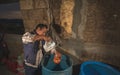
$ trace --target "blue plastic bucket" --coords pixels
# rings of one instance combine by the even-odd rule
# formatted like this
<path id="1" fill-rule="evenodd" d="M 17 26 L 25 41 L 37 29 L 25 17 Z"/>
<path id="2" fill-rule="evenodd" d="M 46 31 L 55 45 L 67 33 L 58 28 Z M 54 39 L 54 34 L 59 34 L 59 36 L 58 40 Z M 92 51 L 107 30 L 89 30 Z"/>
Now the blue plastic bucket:
<path id="1" fill-rule="evenodd" d="M 80 75 L 120 75 L 120 72 L 112 67 L 108 65 L 101 62 L 91 61 L 85 61 L 87 62 L 83 62 L 81 65 Z"/>
<path id="2" fill-rule="evenodd" d="M 51 58 L 50 59 L 51 55 L 45 55 L 44 59 L 43 59 L 43 61 L 42 61 L 42 75 L 72 75 L 72 60 L 68 56 L 65 55 L 63 56 L 62 57 L 61 61 L 64 61 L 63 63 L 61 62 L 61 64 L 60 65 L 57 65 L 53 63 L 53 60 L 50 60 Z M 52 65 L 55 65 L 54 67 Z M 62 66 L 63 68 L 60 67 Z M 51 63 L 49 64 L 49 63 Z M 60 66 L 60 65 L 62 65 Z M 49 61 L 50 60 L 50 61 Z"/>

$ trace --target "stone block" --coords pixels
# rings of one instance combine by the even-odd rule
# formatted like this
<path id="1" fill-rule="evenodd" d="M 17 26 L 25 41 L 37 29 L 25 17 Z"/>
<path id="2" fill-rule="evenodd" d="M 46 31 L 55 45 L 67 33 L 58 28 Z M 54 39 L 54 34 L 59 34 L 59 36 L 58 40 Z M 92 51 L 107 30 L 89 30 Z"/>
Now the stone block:
<path id="1" fill-rule="evenodd" d="M 47 2 L 45 2 L 49 0 L 34 0 L 36 2 L 34 2 L 35 4 L 35 8 L 48 8 Z"/>
<path id="2" fill-rule="evenodd" d="M 33 5 L 33 0 L 20 0 L 20 8 L 24 10 L 25 9 L 33 9 L 34 8 Z"/>
<path id="3" fill-rule="evenodd" d="M 24 27 L 25 27 L 25 29 L 27 29 L 27 31 L 32 30 L 35 28 L 36 22 L 35 20 L 24 20 Z M 30 29 L 28 30 L 28 29 Z M 25 31 L 26 31 L 26 30 Z"/>
<path id="4" fill-rule="evenodd" d="M 36 25 L 39 24 L 44 24 L 48 25 L 49 24 L 47 20 L 41 19 L 43 20 L 36 20 Z"/>
<path id="5" fill-rule="evenodd" d="M 29 10 L 21 10 L 22 16 L 22 17 L 25 21 L 27 19 L 28 21 L 29 17 Z"/>
<path id="6" fill-rule="evenodd" d="M 47 11 L 43 9 L 38 9 L 40 10 L 33 10 L 29 11 L 28 15 L 29 19 L 31 19 L 32 21 L 32 19 L 36 20 L 41 19 L 39 20 L 43 19 L 43 17 L 47 18 Z"/>

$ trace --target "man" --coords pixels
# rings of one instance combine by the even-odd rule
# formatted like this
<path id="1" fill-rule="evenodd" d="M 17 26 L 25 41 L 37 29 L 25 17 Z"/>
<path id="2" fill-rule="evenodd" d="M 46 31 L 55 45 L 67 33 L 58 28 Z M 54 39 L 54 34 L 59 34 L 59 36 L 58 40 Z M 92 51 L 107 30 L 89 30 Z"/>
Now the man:
<path id="1" fill-rule="evenodd" d="M 48 46 L 55 46 L 55 44 L 50 37 L 47 37 L 45 36 L 48 29 L 47 25 L 42 24 L 38 24 L 34 30 L 35 31 L 30 32 L 26 32 L 22 37 L 23 44 L 24 50 L 24 54 L 25 68 L 25 75 L 37 75 L 37 74 L 40 70 L 41 69 L 40 64 L 41 61 L 43 56 L 45 53 L 50 51 L 51 50 L 51 52 L 54 52 L 54 49 L 51 49 L 52 48 Z M 44 50 L 43 46 L 46 45 L 45 49 Z"/>

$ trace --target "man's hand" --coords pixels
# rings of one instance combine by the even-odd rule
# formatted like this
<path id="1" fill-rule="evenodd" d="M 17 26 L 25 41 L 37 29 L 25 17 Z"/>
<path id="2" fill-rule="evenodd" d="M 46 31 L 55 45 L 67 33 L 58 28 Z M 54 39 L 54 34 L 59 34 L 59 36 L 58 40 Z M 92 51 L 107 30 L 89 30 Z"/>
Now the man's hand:
<path id="1" fill-rule="evenodd" d="M 44 39 L 45 36 L 43 36 L 35 35 L 33 39 L 33 41 L 41 40 Z"/>
<path id="2" fill-rule="evenodd" d="M 36 35 L 35 35 L 33 39 L 33 41 L 40 40 L 50 41 L 51 39 L 52 38 L 42 35 L 44 36 Z"/>
<path id="3" fill-rule="evenodd" d="M 50 38 L 52 37 L 48 37 L 46 35 L 43 39 L 48 42 L 53 39 Z"/>

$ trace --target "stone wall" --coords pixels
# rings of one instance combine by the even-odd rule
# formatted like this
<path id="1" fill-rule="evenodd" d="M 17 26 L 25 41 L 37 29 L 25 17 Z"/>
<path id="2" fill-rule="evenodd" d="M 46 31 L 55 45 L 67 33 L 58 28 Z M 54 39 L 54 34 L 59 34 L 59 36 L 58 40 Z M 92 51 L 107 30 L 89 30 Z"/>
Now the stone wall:
<path id="1" fill-rule="evenodd" d="M 120 60 L 119 62 L 120 57 L 119 52 L 120 54 L 120 49 L 119 51 L 120 45 L 120 34 L 119 36 L 120 29 L 119 31 L 120 25 L 120 19 L 119 14 L 120 10 L 120 4 L 119 6 L 120 1 L 116 1 L 112 0 L 108 1 L 100 0 L 101 1 L 95 0 L 74 0 L 75 4 L 73 13 L 72 34 L 74 34 L 72 38 L 71 37 L 66 40 L 63 40 L 63 46 L 62 46 L 64 51 L 71 54 L 75 56 L 79 59 L 83 61 L 90 60 L 102 61 L 103 62 L 119 66 Z"/>
<path id="2" fill-rule="evenodd" d="M 120 29 L 119 22 L 119 1 L 115 1 L 111 0 L 108 2 L 102 0 L 100 1 L 90 0 L 92 1 L 84 0 L 51 0 L 50 4 L 52 8 L 52 10 L 51 10 L 55 19 L 55 23 L 62 26 L 64 30 L 62 32 L 63 36 L 62 37 L 66 36 L 72 33 L 74 38 L 83 39 L 81 40 L 87 43 L 93 43 L 110 44 L 119 44 L 120 42 L 119 37 L 120 39 L 119 32 L 120 32 L 119 27 Z M 21 10 L 22 13 L 26 31 L 29 31 L 33 29 L 38 23 L 42 23 L 49 24 L 49 18 L 47 10 L 48 10 L 48 3 L 47 3 L 49 0 L 48 1 L 44 0 L 20 0 Z M 72 34 L 68 37 L 71 38 Z"/>
<path id="3" fill-rule="evenodd" d="M 89 60 L 95 60 L 104 62 L 115 65 L 120 66 L 120 60 L 119 62 L 120 57 L 119 52 L 120 54 L 120 49 L 119 51 L 120 45 L 120 34 L 119 36 L 120 28 L 119 30 L 120 26 L 120 4 L 119 6 L 120 1 L 119 0 L 113 1 L 115 0 L 104 1 L 106 0 L 49 0 L 52 1 L 51 3 L 53 11 L 52 10 L 55 20 L 55 24 L 57 24 L 64 28 L 60 35 L 63 34 L 61 37 L 62 41 L 62 50 L 73 55 L 80 60 L 84 61 Z M 32 30 L 35 26 L 35 25 L 39 23 L 43 23 L 50 24 L 49 17 L 47 14 L 48 5 L 45 5 L 48 3 L 44 2 L 48 0 L 20 0 L 21 10 L 23 17 L 24 22 L 26 31 L 28 31 Z M 67 36 L 67 40 L 66 38 Z"/>
<path id="4" fill-rule="evenodd" d="M 120 1 L 108 0 L 110 1 L 99 0 L 101 1 L 95 0 L 90 0 L 90 1 L 88 0 L 87 13 L 87 19 L 86 26 L 84 32 L 84 41 L 87 42 L 95 43 L 110 44 L 120 44 L 120 34 L 119 36 L 120 29 L 119 31 L 120 25 L 119 26 L 120 22 L 120 16 L 119 18 L 120 12 L 119 14 L 120 10 L 119 11 L 120 7 L 120 4 L 119 6 Z"/>
<path id="5" fill-rule="evenodd" d="M 20 4 L 22 16 L 24 21 L 25 31 L 32 31 L 35 27 L 37 24 L 41 23 L 45 24 L 49 24 L 49 20 L 47 11 L 48 9 L 47 0 L 20 0 Z"/>
<path id="6" fill-rule="evenodd" d="M 87 44 L 86 47 L 87 47 L 86 49 L 88 53 L 88 57 L 91 57 L 93 59 L 106 62 L 111 64 L 118 65 L 119 67 L 120 60 L 119 62 L 120 57 L 119 52 L 120 52 L 119 47 L 120 49 L 120 38 L 119 40 L 120 36 L 119 34 L 120 30 L 119 31 L 120 27 L 120 12 L 119 14 L 120 10 L 119 11 L 120 7 L 120 4 L 119 6 L 120 1 L 116 0 L 118 1 L 111 0 L 107 1 L 101 0 L 100 1 L 96 0 L 87 0 L 87 12 L 86 10 L 87 14 L 87 19 L 83 34 L 84 39 L 82 39 L 86 42 L 85 43 L 90 43 L 89 45 Z"/>

